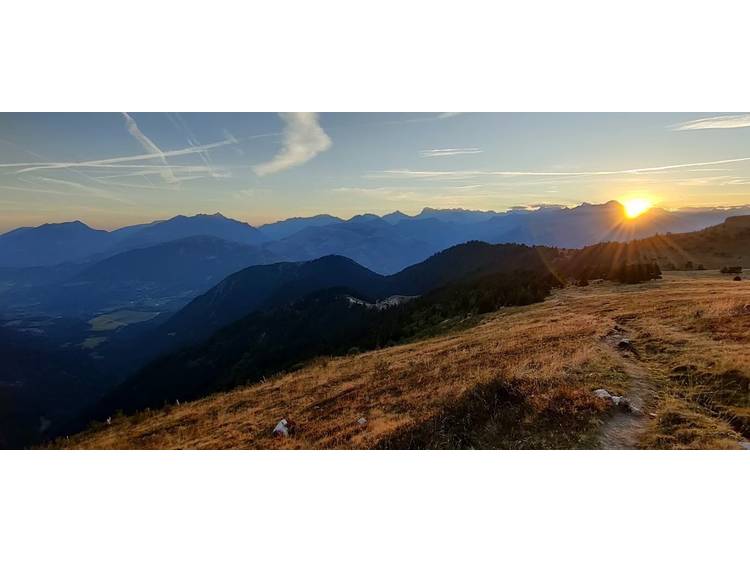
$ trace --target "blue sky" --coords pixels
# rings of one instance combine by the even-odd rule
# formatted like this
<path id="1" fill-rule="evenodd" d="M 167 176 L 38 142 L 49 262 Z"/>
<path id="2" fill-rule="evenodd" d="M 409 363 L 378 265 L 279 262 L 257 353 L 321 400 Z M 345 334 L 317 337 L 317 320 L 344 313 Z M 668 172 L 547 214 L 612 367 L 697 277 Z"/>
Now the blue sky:
<path id="1" fill-rule="evenodd" d="M 85 113 L 0 113 L 0 232 L 17 226 L 81 219 L 95 227 L 109 228 L 184 214 L 219 212 L 257 225 L 282 218 L 327 213 L 346 217 L 365 212 L 386 213 L 397 209 L 413 214 L 424 207 L 504 210 L 515 206 L 568 205 L 645 196 L 664 207 L 740 205 L 750 203 L 750 114 L 603 113 L 428 113 L 236 113 Z"/>

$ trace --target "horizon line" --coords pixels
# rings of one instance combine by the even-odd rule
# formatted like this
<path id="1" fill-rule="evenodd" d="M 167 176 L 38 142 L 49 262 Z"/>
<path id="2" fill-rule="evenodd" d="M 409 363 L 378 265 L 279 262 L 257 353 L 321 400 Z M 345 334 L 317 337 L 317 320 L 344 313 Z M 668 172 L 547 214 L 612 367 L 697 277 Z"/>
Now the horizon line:
<path id="1" fill-rule="evenodd" d="M 179 213 L 167 217 L 124 224 L 116 227 L 102 228 L 95 228 L 90 225 L 96 222 L 89 223 L 81 217 L 74 219 L 57 222 L 46 222 L 35 225 L 27 225 L 19 226 L 0 232 L 1 236 L 22 228 L 37 228 L 42 226 L 68 224 L 79 222 L 90 228 L 111 232 L 124 228 L 167 221 L 179 217 L 191 218 L 201 216 L 218 216 L 246 224 L 254 228 L 260 228 L 290 220 L 307 219 L 322 216 L 329 216 L 344 221 L 348 221 L 357 217 L 370 215 L 380 218 L 393 214 L 399 213 L 411 219 L 416 218 L 426 211 L 458 211 L 478 213 L 493 213 L 499 215 L 522 211 L 535 212 L 545 209 L 573 209 L 585 206 L 603 206 L 613 203 L 617 203 L 622 206 L 622 202 L 617 199 L 611 199 L 601 203 L 594 203 L 583 201 L 570 205 L 546 203 L 512 206 L 502 210 L 494 209 L 472 209 L 460 207 L 424 207 L 414 215 L 396 209 L 381 213 L 367 212 L 355 213 L 347 218 L 325 212 L 306 215 L 296 215 L 258 224 L 253 224 L 249 221 L 228 216 L 221 212 L 197 212 L 191 215 Z M 657 205 L 652 206 L 649 210 L 662 210 L 668 212 L 693 211 L 724 211 L 734 209 L 750 208 L 750 202 L 738 205 L 662 207 Z"/>

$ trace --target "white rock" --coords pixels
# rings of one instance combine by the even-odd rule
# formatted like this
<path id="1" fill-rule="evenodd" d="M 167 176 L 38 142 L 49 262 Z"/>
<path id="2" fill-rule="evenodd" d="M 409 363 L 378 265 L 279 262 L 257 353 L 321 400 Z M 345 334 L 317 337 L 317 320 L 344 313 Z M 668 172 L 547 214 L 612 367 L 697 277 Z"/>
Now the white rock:
<path id="1" fill-rule="evenodd" d="M 360 425 L 365 425 L 367 422 L 366 418 L 362 417 L 358 419 L 357 422 Z"/>
<path id="2" fill-rule="evenodd" d="M 628 399 L 622 396 L 613 395 L 604 389 L 598 389 L 594 391 L 594 395 L 600 398 L 611 401 L 614 406 L 637 413 L 641 411 L 631 405 Z"/>
<path id="3" fill-rule="evenodd" d="M 281 419 L 274 428 L 273 433 L 274 436 L 279 436 L 288 437 L 289 433 L 288 427 L 288 423 L 286 419 Z"/>

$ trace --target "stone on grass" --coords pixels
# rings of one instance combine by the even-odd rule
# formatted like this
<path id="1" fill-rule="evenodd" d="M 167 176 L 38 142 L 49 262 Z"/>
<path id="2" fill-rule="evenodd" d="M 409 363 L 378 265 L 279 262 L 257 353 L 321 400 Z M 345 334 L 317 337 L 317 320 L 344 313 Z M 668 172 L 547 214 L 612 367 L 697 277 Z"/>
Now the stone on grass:
<path id="1" fill-rule="evenodd" d="M 274 428 L 273 433 L 273 437 L 289 437 L 289 432 L 288 421 L 285 419 L 281 419 Z"/>
<path id="2" fill-rule="evenodd" d="M 641 413 L 640 410 L 631 405 L 628 399 L 622 396 L 614 395 L 603 389 L 597 389 L 592 393 L 597 397 L 611 402 L 615 406 L 624 410 L 639 414 Z"/>

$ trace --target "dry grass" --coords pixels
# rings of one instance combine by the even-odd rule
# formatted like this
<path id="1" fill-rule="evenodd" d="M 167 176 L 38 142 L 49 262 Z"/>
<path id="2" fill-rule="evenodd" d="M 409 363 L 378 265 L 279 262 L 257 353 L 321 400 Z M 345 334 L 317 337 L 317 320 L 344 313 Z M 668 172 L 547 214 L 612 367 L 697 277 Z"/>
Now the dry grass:
<path id="1" fill-rule="evenodd" d="M 301 369 L 251 386 L 186 404 L 114 419 L 111 426 L 98 426 L 54 445 L 75 448 L 227 448 L 530 447 L 594 447 L 606 413 L 602 400 L 592 398 L 591 391 L 602 386 L 617 394 L 632 391 L 632 360 L 614 351 L 604 337 L 618 325 L 627 331 L 639 353 L 638 366 L 647 372 L 654 391 L 647 400 L 648 422 L 639 438 L 641 446 L 665 448 L 730 448 L 748 436 L 748 379 L 750 368 L 747 340 L 750 317 L 744 306 L 750 302 L 750 282 L 737 283 L 710 271 L 690 274 L 668 274 L 664 280 L 631 287 L 602 283 L 563 289 L 543 303 L 487 315 L 476 327 L 446 336 L 348 357 L 318 359 Z M 296 430 L 290 438 L 273 438 L 270 431 L 281 417 L 295 422 Z M 356 422 L 361 416 L 368 420 L 363 426 Z"/>

